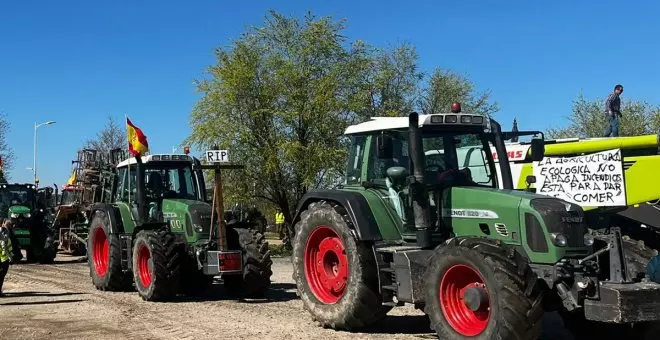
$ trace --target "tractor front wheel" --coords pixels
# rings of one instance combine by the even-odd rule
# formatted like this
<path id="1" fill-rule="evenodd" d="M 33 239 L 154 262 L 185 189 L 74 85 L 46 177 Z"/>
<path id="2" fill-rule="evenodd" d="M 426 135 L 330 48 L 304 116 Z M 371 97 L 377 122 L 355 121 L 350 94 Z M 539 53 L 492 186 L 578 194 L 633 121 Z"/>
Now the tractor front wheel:
<path id="1" fill-rule="evenodd" d="M 353 330 L 369 325 L 383 318 L 391 308 L 382 305 L 382 299 L 379 293 L 379 283 L 376 262 L 373 254 L 367 245 L 359 243 L 354 237 L 348 224 L 341 214 L 342 210 L 341 206 L 334 206 L 327 202 L 315 202 L 310 205 L 308 209 L 302 212 L 300 222 L 296 225 L 293 246 L 293 254 L 292 258 L 294 269 L 293 277 L 304 306 L 322 326 L 336 329 Z"/>
<path id="2" fill-rule="evenodd" d="M 98 290 L 109 291 L 126 291 L 132 289 L 131 277 L 122 271 L 120 240 L 118 235 L 110 232 L 110 226 L 108 218 L 105 212 L 98 211 L 91 220 L 87 248 L 90 250 L 87 258 L 93 284 Z"/>
<path id="3" fill-rule="evenodd" d="M 521 267 L 516 263 L 525 263 L 514 259 L 515 254 L 486 241 L 468 241 L 463 244 L 456 242 L 437 248 L 426 273 L 425 284 L 425 312 L 429 316 L 431 325 L 440 339 L 464 339 L 468 337 L 481 340 L 492 339 L 514 339 L 527 340 L 538 339 L 541 331 L 542 303 L 542 295 L 536 287 L 536 279 L 527 266 Z"/>
<path id="4" fill-rule="evenodd" d="M 260 298 L 264 296 L 271 283 L 270 278 L 272 275 L 272 262 L 268 245 L 263 235 L 255 230 L 244 228 L 228 228 L 227 233 L 228 243 L 231 250 L 242 250 L 243 273 L 238 275 L 222 275 L 225 289 L 233 294 L 247 298 Z"/>
<path id="5" fill-rule="evenodd" d="M 179 285 L 181 262 L 181 252 L 173 234 L 167 231 L 143 231 L 138 232 L 133 246 L 132 263 L 134 281 L 137 291 L 144 301 L 165 301 L 170 299 L 176 295 L 179 289 Z"/>

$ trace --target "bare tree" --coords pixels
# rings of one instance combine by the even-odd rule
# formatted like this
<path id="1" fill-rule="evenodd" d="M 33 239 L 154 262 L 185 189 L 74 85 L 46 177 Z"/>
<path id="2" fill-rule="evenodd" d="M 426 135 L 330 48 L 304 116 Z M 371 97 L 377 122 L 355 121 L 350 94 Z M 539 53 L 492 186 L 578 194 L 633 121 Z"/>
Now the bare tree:
<path id="1" fill-rule="evenodd" d="M 7 140 L 7 136 L 10 129 L 10 123 L 5 114 L 0 113 L 0 156 L 2 160 L 2 166 L 0 170 L 0 182 L 9 180 L 9 174 L 13 167 L 14 156 L 13 149 L 8 146 Z"/>
<path id="2" fill-rule="evenodd" d="M 126 146 L 127 140 L 126 130 L 118 123 L 114 117 L 110 116 L 106 124 L 102 130 L 98 132 L 95 138 L 87 140 L 84 145 L 85 148 L 94 149 L 103 152 L 118 148 L 122 148 Z"/>

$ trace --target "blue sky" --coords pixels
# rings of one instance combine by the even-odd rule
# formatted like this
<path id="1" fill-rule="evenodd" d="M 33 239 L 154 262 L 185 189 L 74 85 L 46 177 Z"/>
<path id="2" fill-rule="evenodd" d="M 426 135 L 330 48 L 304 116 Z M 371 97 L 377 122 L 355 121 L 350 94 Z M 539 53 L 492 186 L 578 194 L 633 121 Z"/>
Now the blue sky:
<path id="1" fill-rule="evenodd" d="M 587 98 L 604 98 L 616 83 L 623 83 L 626 89 L 623 99 L 636 98 L 659 104 L 660 48 L 658 44 L 660 3 L 652 1 L 507 1 L 425 1 L 415 2 L 391 1 L 174 1 L 0 1 L 0 110 L 10 118 L 12 126 L 8 139 L 17 156 L 11 177 L 15 181 L 31 181 L 33 153 L 33 128 L 35 121 L 56 120 L 56 124 L 38 128 L 38 172 L 42 185 L 63 184 L 70 174 L 72 161 L 79 146 L 101 128 L 109 115 L 122 119 L 126 113 L 147 134 L 152 152 L 169 152 L 189 134 L 188 117 L 198 96 L 193 84 L 214 61 L 213 49 L 239 35 L 247 26 L 261 24 L 268 8 L 290 15 L 304 15 L 307 10 L 348 20 L 346 33 L 350 39 L 361 39 L 382 47 L 404 41 L 417 45 L 422 70 L 429 71 L 438 66 L 466 74 L 482 89 L 489 89 L 502 108 L 495 117 L 507 127 L 516 116 L 521 129 L 543 129 L 564 124 L 574 98 L 582 91 Z"/>

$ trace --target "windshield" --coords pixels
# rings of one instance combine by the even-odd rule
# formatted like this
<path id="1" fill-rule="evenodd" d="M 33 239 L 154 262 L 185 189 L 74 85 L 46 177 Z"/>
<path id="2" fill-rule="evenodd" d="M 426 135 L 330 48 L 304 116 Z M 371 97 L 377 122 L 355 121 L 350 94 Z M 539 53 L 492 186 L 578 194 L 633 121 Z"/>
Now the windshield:
<path id="1" fill-rule="evenodd" d="M 71 190 L 64 190 L 61 195 L 61 204 L 64 205 L 69 205 L 74 203 L 75 199 L 75 192 Z"/>
<path id="2" fill-rule="evenodd" d="M 7 185 L 0 188 L 0 216 L 4 217 L 8 217 L 8 208 L 11 206 L 18 205 L 25 206 L 32 209 L 34 205 L 35 191 L 24 186 L 16 185 Z"/>
<path id="3" fill-rule="evenodd" d="M 496 181 L 491 149 L 493 145 L 491 135 L 486 133 L 465 133 L 441 132 L 429 130 L 423 131 L 422 136 L 423 151 L 425 155 L 425 179 L 429 185 L 444 183 L 446 179 L 453 179 L 452 185 L 473 185 L 495 187 Z M 374 148 L 372 159 L 372 167 L 370 173 L 372 179 L 383 179 L 387 177 L 387 169 L 396 166 L 404 167 L 409 170 L 408 131 L 394 134 L 393 151 L 393 157 L 389 159 L 378 159 Z M 459 181 L 456 176 L 449 176 L 457 171 L 461 174 Z"/>
<path id="4" fill-rule="evenodd" d="M 199 188 L 190 163 L 170 162 L 151 162 L 146 164 L 145 175 L 145 186 L 147 198 L 151 200 L 158 197 L 167 198 L 174 198 L 195 200 L 199 199 Z M 135 195 L 136 185 L 136 169 L 134 165 L 131 165 L 130 178 L 130 186 L 125 178 L 126 168 L 119 169 L 119 176 L 118 191 L 119 197 L 127 198 Z"/>

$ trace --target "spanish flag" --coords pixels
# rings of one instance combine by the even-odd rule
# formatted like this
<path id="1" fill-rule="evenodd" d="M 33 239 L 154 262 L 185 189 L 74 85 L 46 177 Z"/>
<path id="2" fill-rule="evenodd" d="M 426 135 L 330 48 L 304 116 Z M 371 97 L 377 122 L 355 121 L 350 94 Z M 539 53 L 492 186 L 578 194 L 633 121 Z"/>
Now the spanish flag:
<path id="1" fill-rule="evenodd" d="M 76 180 L 77 176 L 76 170 L 73 170 L 73 172 L 67 183 L 67 185 L 74 185 L 76 184 Z"/>
<path id="2" fill-rule="evenodd" d="M 132 122 L 126 117 L 128 143 L 129 152 L 134 156 L 140 155 L 144 155 L 148 150 L 148 144 L 146 136 L 142 132 L 139 128 L 132 124 Z"/>

